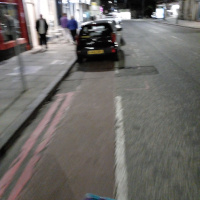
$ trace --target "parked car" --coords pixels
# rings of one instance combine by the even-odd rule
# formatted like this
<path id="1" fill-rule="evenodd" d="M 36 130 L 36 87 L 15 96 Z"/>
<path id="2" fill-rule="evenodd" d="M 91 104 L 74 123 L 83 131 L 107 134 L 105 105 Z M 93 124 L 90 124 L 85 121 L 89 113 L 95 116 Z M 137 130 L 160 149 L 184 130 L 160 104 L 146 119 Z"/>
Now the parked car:
<path id="1" fill-rule="evenodd" d="M 116 21 L 114 18 L 110 18 L 109 20 L 109 18 L 105 18 L 104 20 L 108 20 L 108 21 L 112 20 L 115 26 L 117 31 L 121 31 L 117 34 L 120 34 L 121 41 L 120 42 L 120 46 L 124 46 L 126 44 L 123 38 L 123 34 L 122 30 L 123 30 L 121 22 L 120 24 L 117 22 Z"/>
<path id="2" fill-rule="evenodd" d="M 82 62 L 83 58 L 87 58 L 96 56 L 109 55 L 111 56 L 113 60 L 118 60 L 118 53 L 120 49 L 122 40 L 121 37 L 121 33 L 122 27 L 118 28 L 118 31 L 113 20 L 98 20 L 96 21 L 87 22 L 83 24 L 82 24 L 80 32 L 77 38 L 77 46 L 76 53 L 77 51 L 78 62 Z"/>
<path id="3" fill-rule="evenodd" d="M 114 21 L 118 24 L 122 24 L 122 22 L 121 18 L 111 13 L 104 16 L 105 19 L 111 19 L 116 20 Z"/>
<path id="4" fill-rule="evenodd" d="M 117 31 L 121 31 L 122 29 L 122 24 L 118 22 L 120 21 L 115 20 L 117 19 L 115 18 L 104 18 L 103 20 L 113 21 L 114 24 L 117 30 Z"/>

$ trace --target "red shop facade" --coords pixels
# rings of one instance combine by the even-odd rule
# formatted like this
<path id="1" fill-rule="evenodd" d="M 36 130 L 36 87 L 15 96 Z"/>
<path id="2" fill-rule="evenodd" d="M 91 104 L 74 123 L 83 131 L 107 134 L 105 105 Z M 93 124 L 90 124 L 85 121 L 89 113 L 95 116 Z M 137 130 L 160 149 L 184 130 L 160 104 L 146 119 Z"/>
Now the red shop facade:
<path id="1" fill-rule="evenodd" d="M 11 27 L 15 27 L 15 31 L 17 34 L 17 42 L 19 46 L 20 44 L 21 50 L 22 51 L 28 50 L 30 49 L 30 45 L 29 41 L 27 28 L 26 23 L 24 10 L 22 0 L 0 0 L 0 61 L 7 59 L 15 55 L 14 46 L 15 48 L 16 42 L 14 38 L 12 32 L 13 28 Z"/>

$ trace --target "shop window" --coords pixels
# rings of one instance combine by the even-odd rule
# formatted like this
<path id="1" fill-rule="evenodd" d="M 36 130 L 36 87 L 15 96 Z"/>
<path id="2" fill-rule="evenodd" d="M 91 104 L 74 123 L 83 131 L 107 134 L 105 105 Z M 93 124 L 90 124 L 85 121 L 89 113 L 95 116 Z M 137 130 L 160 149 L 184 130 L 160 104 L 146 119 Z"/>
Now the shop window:
<path id="1" fill-rule="evenodd" d="M 0 16 L 0 25 L 1 33 L 3 37 L 4 42 L 6 42 L 15 39 L 15 37 L 19 37 L 21 36 L 19 22 L 18 18 L 18 14 L 17 5 L 13 4 L 0 4 L 0 11 L 1 9 Z"/>

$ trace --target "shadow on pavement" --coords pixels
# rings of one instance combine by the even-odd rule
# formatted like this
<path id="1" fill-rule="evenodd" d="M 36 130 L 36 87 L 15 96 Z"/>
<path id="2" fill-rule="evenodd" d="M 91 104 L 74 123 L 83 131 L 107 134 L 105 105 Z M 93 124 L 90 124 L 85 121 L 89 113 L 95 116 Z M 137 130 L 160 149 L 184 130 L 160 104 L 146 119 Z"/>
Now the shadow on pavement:
<path id="1" fill-rule="evenodd" d="M 121 69 L 125 67 L 125 55 L 123 50 L 120 50 L 118 54 L 118 61 L 114 61 L 113 62 L 112 57 L 106 56 L 95 57 L 84 60 L 84 62 L 78 65 L 78 71 L 91 72 L 97 72 L 110 71 L 114 71 L 116 67 L 117 68 Z"/>

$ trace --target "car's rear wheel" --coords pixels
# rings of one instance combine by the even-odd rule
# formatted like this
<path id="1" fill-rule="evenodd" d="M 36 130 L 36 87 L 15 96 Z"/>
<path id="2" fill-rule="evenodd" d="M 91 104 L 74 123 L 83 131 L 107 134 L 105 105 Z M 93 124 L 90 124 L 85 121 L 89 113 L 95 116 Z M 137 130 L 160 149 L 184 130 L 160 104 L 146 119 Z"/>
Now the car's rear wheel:
<path id="1" fill-rule="evenodd" d="M 78 57 L 77 61 L 78 63 L 82 63 L 83 61 L 83 57 L 79 55 L 76 57 Z"/>
<path id="2" fill-rule="evenodd" d="M 120 45 L 122 46 L 126 45 L 125 41 L 122 37 L 120 40 Z"/>
<path id="3" fill-rule="evenodd" d="M 114 61 L 118 61 L 119 60 L 119 56 L 117 51 L 114 55 L 113 53 L 112 60 Z"/>

